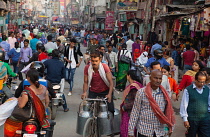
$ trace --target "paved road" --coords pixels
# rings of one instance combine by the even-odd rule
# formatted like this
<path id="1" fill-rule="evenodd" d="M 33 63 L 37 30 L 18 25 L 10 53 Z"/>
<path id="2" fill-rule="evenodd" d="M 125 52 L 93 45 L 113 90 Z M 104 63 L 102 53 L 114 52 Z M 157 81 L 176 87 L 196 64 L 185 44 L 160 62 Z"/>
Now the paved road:
<path id="1" fill-rule="evenodd" d="M 59 108 L 57 114 L 56 120 L 55 120 L 57 124 L 56 124 L 54 132 L 54 137 L 82 137 L 76 133 L 77 117 L 77 115 L 78 107 L 81 101 L 80 96 L 82 92 L 83 80 L 83 73 L 84 63 L 82 63 L 80 67 L 76 70 L 75 77 L 75 83 L 72 96 L 67 96 L 69 86 L 68 83 L 66 83 L 65 88 L 65 93 L 67 101 L 68 106 L 70 110 L 69 112 L 63 112 L 63 111 L 62 107 Z M 174 109 L 176 113 L 176 120 L 177 120 L 175 129 L 173 134 L 172 137 L 184 137 L 184 134 L 185 130 L 183 126 L 183 123 L 179 115 L 179 107 L 180 101 L 174 103 Z M 115 101 L 115 107 L 118 108 L 121 102 L 121 95 L 123 94 L 119 94 L 115 93 L 115 94 L 118 99 L 118 100 Z M 0 137 L 3 137 L 3 128 L 1 125 L 0 130 Z M 85 47 L 81 48 L 81 49 L 84 54 L 85 51 Z"/>

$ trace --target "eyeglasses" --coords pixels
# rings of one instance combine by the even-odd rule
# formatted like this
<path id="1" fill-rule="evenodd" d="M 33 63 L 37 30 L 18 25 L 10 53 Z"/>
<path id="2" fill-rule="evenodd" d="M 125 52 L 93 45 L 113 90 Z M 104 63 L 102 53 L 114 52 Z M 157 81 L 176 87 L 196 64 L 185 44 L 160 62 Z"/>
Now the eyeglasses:
<path id="1" fill-rule="evenodd" d="M 197 82 L 201 84 L 205 84 L 205 81 L 200 81 L 196 80 Z"/>
<path id="2" fill-rule="evenodd" d="M 104 50 L 106 49 L 102 49 L 100 50 Z"/>

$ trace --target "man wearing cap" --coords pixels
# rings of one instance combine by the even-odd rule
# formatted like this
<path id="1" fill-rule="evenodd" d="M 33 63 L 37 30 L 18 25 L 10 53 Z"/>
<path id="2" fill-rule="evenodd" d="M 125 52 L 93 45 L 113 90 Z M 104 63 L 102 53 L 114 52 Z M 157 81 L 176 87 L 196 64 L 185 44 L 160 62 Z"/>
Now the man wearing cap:
<path id="1" fill-rule="evenodd" d="M 75 44 L 76 46 L 76 41 L 75 39 L 71 39 L 69 43 L 69 41 L 67 41 L 67 47 L 66 47 L 64 52 L 64 56 L 66 71 L 66 80 L 69 82 L 70 86 L 69 92 L 68 95 L 71 96 L 72 94 L 73 85 L 74 79 L 74 75 L 77 67 L 79 67 L 81 63 L 83 56 L 83 55 L 80 50 L 80 48 L 78 45 L 76 48 Z M 78 55 L 80 56 L 80 60 L 78 60 Z"/>

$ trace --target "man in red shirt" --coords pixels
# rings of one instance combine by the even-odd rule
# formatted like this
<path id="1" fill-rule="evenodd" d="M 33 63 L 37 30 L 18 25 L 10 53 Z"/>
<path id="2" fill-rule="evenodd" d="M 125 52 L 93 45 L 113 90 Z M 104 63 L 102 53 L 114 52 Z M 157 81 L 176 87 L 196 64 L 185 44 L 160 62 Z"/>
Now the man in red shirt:
<path id="1" fill-rule="evenodd" d="M 195 56 L 195 52 L 191 50 L 190 45 L 188 45 L 187 43 L 186 48 L 187 51 L 183 53 L 184 68 L 184 73 L 189 70 L 192 69 L 192 65 L 194 61 Z"/>
<path id="2" fill-rule="evenodd" d="M 99 52 L 95 52 L 90 55 L 91 57 L 91 62 L 90 64 L 85 66 L 84 71 L 84 80 L 83 89 L 83 93 L 81 96 L 82 100 L 83 99 L 87 97 L 87 91 L 89 90 L 88 94 L 88 98 L 105 97 L 109 98 L 108 99 L 108 110 L 113 113 L 114 113 L 114 105 L 112 96 L 113 86 L 112 75 L 108 65 L 103 63 L 101 63 L 101 59 L 100 54 Z"/>

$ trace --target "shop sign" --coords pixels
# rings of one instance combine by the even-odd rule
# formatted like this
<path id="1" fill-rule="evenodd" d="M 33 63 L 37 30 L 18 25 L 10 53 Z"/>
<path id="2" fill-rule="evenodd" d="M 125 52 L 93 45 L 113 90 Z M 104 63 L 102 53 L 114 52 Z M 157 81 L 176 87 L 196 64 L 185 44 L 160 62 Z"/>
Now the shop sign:
<path id="1" fill-rule="evenodd" d="M 115 23 L 114 15 L 114 11 L 106 11 L 105 25 L 105 30 L 113 30 L 114 28 L 114 21 Z"/>
<path id="2" fill-rule="evenodd" d="M 4 18 L 4 17 L 0 17 L 0 26 L 1 26 L 5 25 L 4 21 L 5 23 Z"/>
<path id="3" fill-rule="evenodd" d="M 53 11 L 54 15 L 59 15 L 60 13 L 60 2 L 58 1 L 54 1 L 53 6 L 54 4 L 54 8 Z"/>
<path id="4" fill-rule="evenodd" d="M 10 8 L 10 12 L 15 12 L 15 4 L 11 4 Z"/>
<path id="5" fill-rule="evenodd" d="M 138 5 L 138 0 L 117 0 L 117 10 L 122 11 L 137 11 Z"/>
<path id="6" fill-rule="evenodd" d="M 205 3 L 206 4 L 210 4 L 210 0 L 206 0 Z"/>

